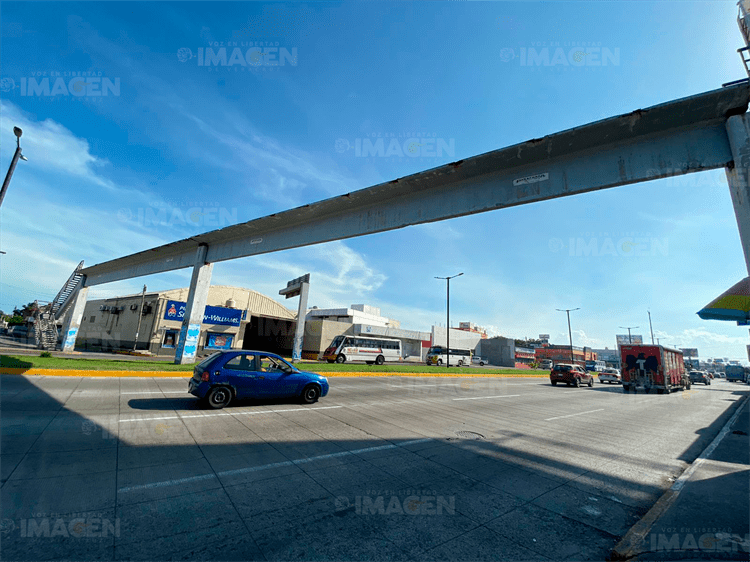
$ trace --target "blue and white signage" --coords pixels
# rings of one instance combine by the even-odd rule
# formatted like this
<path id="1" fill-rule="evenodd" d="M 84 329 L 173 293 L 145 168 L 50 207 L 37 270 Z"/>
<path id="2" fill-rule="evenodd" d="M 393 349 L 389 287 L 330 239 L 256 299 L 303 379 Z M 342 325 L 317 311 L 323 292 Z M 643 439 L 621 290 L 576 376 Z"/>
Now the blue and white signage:
<path id="1" fill-rule="evenodd" d="M 230 308 L 211 306 L 206 306 L 202 322 L 203 324 L 236 326 L 240 326 L 243 311 Z M 164 318 L 166 320 L 182 321 L 185 314 L 186 306 L 186 302 L 168 300 L 166 308 Z"/>

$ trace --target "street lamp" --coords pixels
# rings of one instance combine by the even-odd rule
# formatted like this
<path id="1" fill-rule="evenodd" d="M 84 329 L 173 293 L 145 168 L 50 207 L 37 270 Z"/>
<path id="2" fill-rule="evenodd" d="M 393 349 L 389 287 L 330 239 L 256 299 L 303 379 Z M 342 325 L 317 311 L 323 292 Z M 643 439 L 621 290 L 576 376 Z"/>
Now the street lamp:
<path id="1" fill-rule="evenodd" d="M 450 366 L 450 352 L 449 341 L 450 319 L 449 305 L 450 291 L 450 279 L 463 275 L 463 272 L 462 272 L 453 276 L 445 277 L 435 277 L 436 279 L 447 280 L 447 315 L 446 338 L 446 348 L 447 358 L 446 367 L 449 368 Z"/>
<path id="2" fill-rule="evenodd" d="M 624 327 L 620 326 L 619 328 L 623 329 L 627 329 L 628 331 L 629 340 L 629 344 L 632 344 L 631 333 L 631 329 L 635 329 L 640 327 L 639 326 L 631 327 Z"/>
<path id="3" fill-rule="evenodd" d="M 573 352 L 572 338 L 572 334 L 570 322 L 570 314 L 569 316 L 570 311 L 580 310 L 580 307 L 572 309 L 555 309 L 558 311 L 562 311 L 566 312 L 567 316 L 568 325 L 569 331 L 570 353 L 571 359 L 571 364 L 575 364 Z"/>
<path id="4" fill-rule="evenodd" d="M 14 127 L 13 131 L 17 139 L 17 147 L 12 160 L 1 189 L 0 192 L 0 206 L 1 206 L 9 184 L 19 158 L 25 161 L 28 159 L 21 154 L 20 139 L 23 130 L 18 127 Z"/>
<path id="5" fill-rule="evenodd" d="M 651 333 L 652 345 L 654 344 L 654 340 L 653 329 L 651 320 L 650 309 L 648 312 L 650 331 Z"/>

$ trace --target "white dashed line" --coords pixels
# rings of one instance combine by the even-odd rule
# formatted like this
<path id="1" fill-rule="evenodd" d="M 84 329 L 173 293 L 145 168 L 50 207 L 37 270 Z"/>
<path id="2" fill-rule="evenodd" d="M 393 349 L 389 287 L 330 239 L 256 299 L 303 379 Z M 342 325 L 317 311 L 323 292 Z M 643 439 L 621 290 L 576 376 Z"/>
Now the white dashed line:
<path id="1" fill-rule="evenodd" d="M 451 399 L 455 401 L 467 400 L 471 400 L 488 399 L 498 398 L 517 397 L 521 395 L 497 395 L 495 396 L 487 396 L 477 397 L 461 398 L 457 398 Z"/>
<path id="2" fill-rule="evenodd" d="M 245 411 L 231 412 L 208 414 L 180 415 L 143 418 L 136 418 L 119 420 L 120 423 L 144 421 L 151 421 L 169 419 L 183 419 L 204 418 L 224 416 L 247 415 L 256 415 L 272 413 L 294 412 L 301 411 L 313 411 L 340 408 L 344 406 L 328 406 L 330 407 L 307 408 L 300 408 L 277 410 Z"/>
<path id="3" fill-rule="evenodd" d="M 582 415 L 597 412 L 605 410 L 603 409 L 598 409 L 596 410 L 595 410 L 583 412 L 561 416 L 549 418 L 544 420 L 544 421 L 548 421 L 565 418 Z"/>
<path id="4" fill-rule="evenodd" d="M 208 474 L 178 479 L 125 487 L 119 489 L 118 492 L 124 493 L 137 490 L 158 488 L 168 486 L 176 485 L 205 480 L 217 477 L 237 475 L 275 468 L 290 466 L 332 458 L 350 455 L 354 455 L 382 450 L 387 450 L 430 441 L 433 439 L 427 438 L 405 441 L 398 444 L 391 444 L 348 451 L 344 451 L 300 459 L 279 462 L 253 467 L 248 467 L 237 469 L 218 472 L 214 474 Z"/>

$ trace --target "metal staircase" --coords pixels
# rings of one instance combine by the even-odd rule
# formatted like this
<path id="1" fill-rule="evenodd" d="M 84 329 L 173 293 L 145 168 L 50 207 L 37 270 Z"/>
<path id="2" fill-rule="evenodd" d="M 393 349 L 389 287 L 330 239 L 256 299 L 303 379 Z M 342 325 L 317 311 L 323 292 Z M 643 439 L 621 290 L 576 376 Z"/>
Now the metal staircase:
<path id="1" fill-rule="evenodd" d="M 48 304 L 43 307 L 39 307 L 34 316 L 34 334 L 37 348 L 47 350 L 52 350 L 56 349 L 58 337 L 58 332 L 56 324 L 57 320 L 62 317 L 71 301 L 71 298 L 79 287 L 82 280 L 83 276 L 80 272 L 85 262 L 81 261 L 53 300 Z"/>

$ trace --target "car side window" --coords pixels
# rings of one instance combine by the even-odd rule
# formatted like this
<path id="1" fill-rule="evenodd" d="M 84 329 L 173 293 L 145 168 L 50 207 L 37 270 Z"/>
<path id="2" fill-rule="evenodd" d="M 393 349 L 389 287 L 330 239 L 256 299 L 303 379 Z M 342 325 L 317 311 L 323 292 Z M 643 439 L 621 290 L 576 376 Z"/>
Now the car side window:
<path id="1" fill-rule="evenodd" d="M 225 368 L 233 370 L 244 371 L 255 371 L 255 356 L 248 354 L 243 354 L 235 357 L 226 363 Z"/>
<path id="2" fill-rule="evenodd" d="M 276 360 L 269 356 L 259 355 L 260 363 L 260 372 L 268 372 L 272 371 L 281 370 L 280 366 Z"/>

